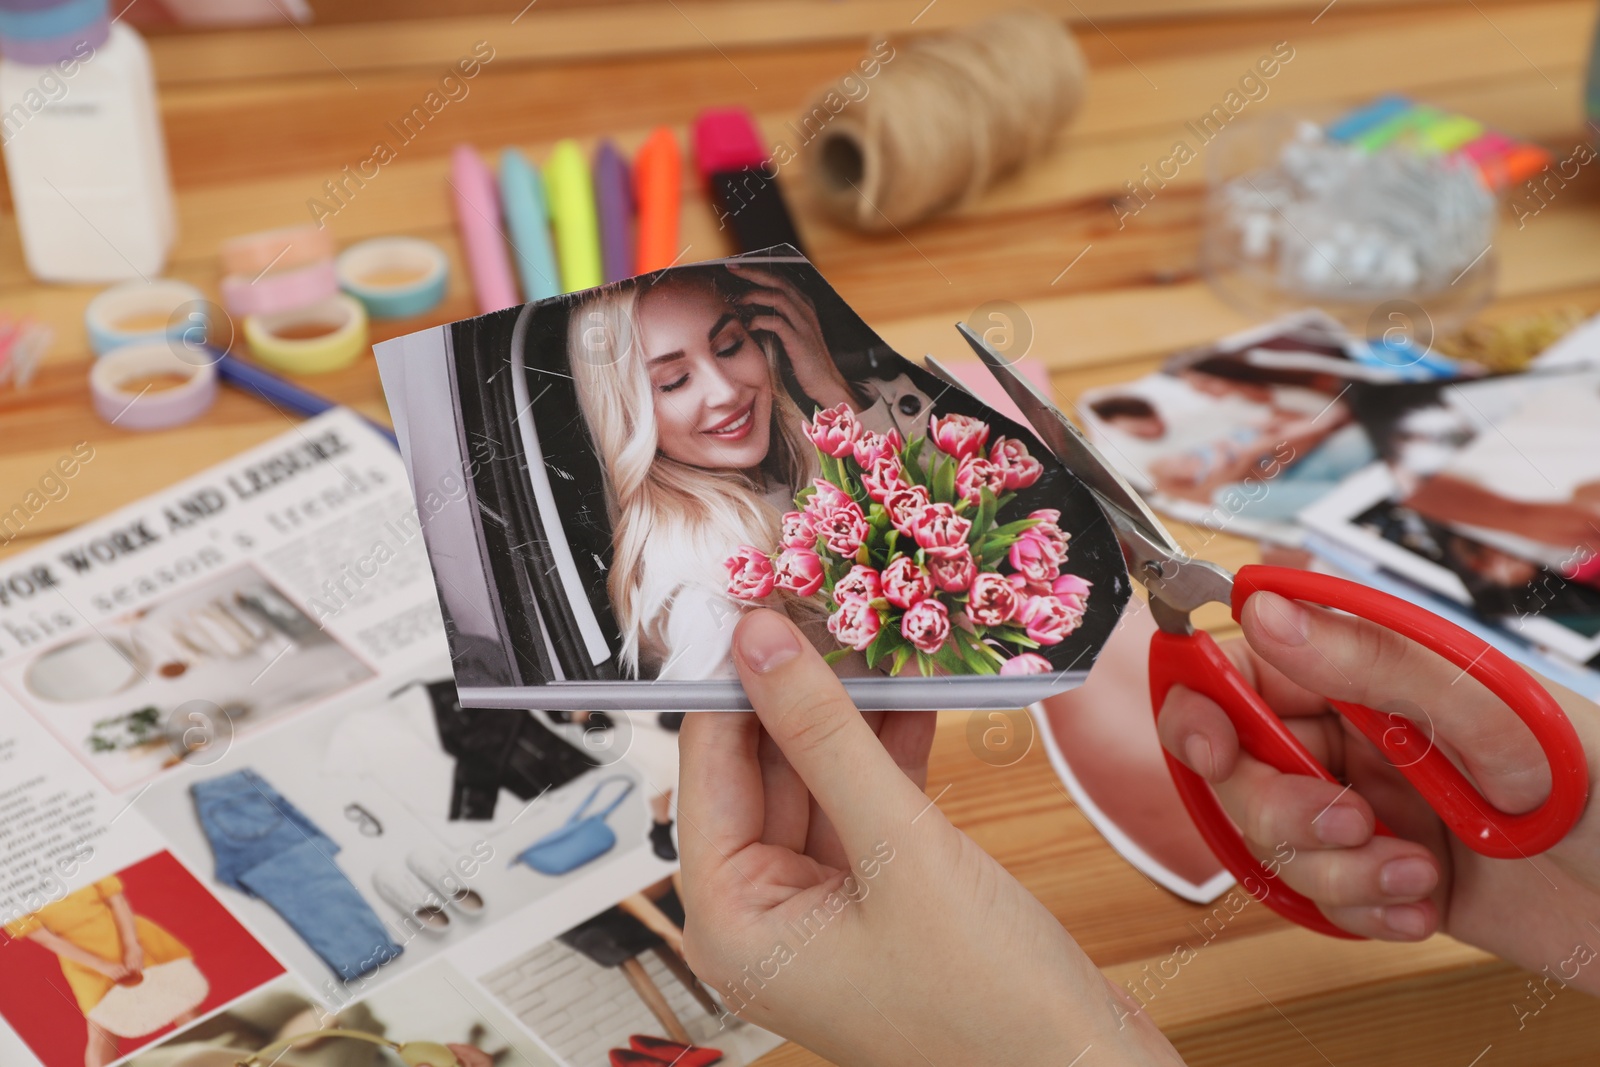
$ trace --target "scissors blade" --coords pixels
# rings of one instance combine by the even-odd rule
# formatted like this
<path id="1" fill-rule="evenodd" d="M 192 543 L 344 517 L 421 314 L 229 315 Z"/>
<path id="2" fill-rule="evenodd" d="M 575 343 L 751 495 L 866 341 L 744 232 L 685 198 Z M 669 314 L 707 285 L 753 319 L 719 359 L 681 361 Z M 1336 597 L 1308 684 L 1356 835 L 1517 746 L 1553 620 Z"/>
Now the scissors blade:
<path id="1" fill-rule="evenodd" d="M 1173 558 L 1185 555 L 1171 535 L 1138 494 L 1066 416 L 1031 382 L 1017 371 L 1012 363 L 996 352 L 965 323 L 957 323 L 958 330 L 1022 412 L 1039 437 L 1063 465 L 1093 490 L 1103 505 L 1121 514 L 1112 516 L 1120 534 L 1122 526 L 1130 527 L 1155 547 Z"/>

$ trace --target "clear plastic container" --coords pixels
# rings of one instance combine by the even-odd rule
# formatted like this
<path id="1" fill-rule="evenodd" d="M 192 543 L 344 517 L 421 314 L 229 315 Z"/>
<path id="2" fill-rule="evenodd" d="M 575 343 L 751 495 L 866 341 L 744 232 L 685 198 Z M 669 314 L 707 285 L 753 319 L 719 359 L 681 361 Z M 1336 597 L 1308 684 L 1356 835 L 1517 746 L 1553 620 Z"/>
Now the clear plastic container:
<path id="1" fill-rule="evenodd" d="M 1276 115 L 1232 124 L 1207 150 L 1208 185 L 1201 256 L 1202 273 L 1226 302 L 1251 316 L 1268 317 L 1308 306 L 1320 307 L 1356 333 L 1374 337 L 1388 331 L 1398 307 L 1417 320 L 1417 331 L 1433 334 L 1454 331 L 1491 298 L 1498 268 L 1492 246 L 1498 203 L 1471 166 L 1399 147 L 1367 152 L 1326 139 L 1317 123 L 1291 115 Z"/>

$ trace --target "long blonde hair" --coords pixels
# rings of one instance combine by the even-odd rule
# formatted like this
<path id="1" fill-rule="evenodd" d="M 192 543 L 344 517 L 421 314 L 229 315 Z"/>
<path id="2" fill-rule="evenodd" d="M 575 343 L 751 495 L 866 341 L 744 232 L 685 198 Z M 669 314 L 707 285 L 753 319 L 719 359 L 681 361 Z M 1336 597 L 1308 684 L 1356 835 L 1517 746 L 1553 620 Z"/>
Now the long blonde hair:
<path id="1" fill-rule="evenodd" d="M 572 309 L 568 327 L 568 353 L 579 405 L 602 465 L 613 549 L 607 589 L 622 632 L 621 662 L 633 676 L 667 654 L 664 625 L 675 595 L 692 583 L 723 597 L 727 575 L 722 562 L 742 543 L 770 550 L 777 544 L 781 513 L 761 495 L 780 488 L 790 497 L 815 475 L 814 449 L 804 434 L 801 413 L 781 383 L 776 344 L 764 343 L 773 392 L 771 443 L 758 478 L 745 471 L 701 469 L 659 453 L 655 395 L 639 340 L 638 300 L 651 286 L 647 282 L 603 290 Z M 714 272 L 668 274 L 658 285 L 691 281 L 708 286 L 726 299 L 729 289 Z M 740 609 L 728 598 L 730 614 Z"/>

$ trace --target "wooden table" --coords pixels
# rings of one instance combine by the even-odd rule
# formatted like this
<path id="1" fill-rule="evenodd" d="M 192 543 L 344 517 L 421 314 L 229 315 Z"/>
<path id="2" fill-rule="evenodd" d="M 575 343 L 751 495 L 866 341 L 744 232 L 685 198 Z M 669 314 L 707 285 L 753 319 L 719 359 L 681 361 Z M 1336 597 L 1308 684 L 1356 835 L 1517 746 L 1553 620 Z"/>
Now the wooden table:
<path id="1" fill-rule="evenodd" d="M 1090 98 L 1051 156 L 953 217 L 881 238 L 858 237 L 819 220 L 787 177 L 805 240 L 824 274 L 899 351 L 960 358 L 962 345 L 949 325 L 989 299 L 1011 300 L 1026 310 L 1036 332 L 1031 357 L 1046 363 L 1061 397 L 1146 372 L 1167 352 L 1244 325 L 1196 276 L 1203 164 L 1190 165 L 1122 229 L 1115 198 L 1272 45 L 1287 40 L 1296 53 L 1252 110 L 1331 110 L 1397 89 L 1464 112 L 1568 155 L 1581 137 L 1581 65 L 1595 24 L 1593 1 L 1389 3 L 1360 0 L 1039 0 L 1073 24 L 1093 69 Z M 685 125 L 702 106 L 742 102 L 758 111 L 775 138 L 812 89 L 846 71 L 874 31 L 926 31 L 973 20 L 988 6 L 976 0 L 670 0 L 666 3 L 549 1 L 475 0 L 438 19 L 434 5 L 350 0 L 316 27 L 151 36 L 181 221 L 170 273 L 216 292 L 218 241 L 235 233 L 301 221 L 345 166 L 357 164 L 478 40 L 494 48 L 494 60 L 374 178 L 351 190 L 329 222 L 340 244 L 395 231 L 422 235 L 458 254 L 445 178 L 447 150 L 462 140 L 488 151 L 513 143 L 542 159 L 554 138 L 612 133 L 630 151 L 654 123 Z M 1600 1003 L 1567 991 L 1519 1032 L 1513 1005 L 1526 997 L 1528 974 L 1444 938 L 1410 947 L 1339 943 L 1289 927 L 1258 906 L 1245 909 L 1148 1007 L 1192 1065 L 1420 1065 L 1594 1064 L 1600 1044 Z M 97 457 L 3 552 L 16 552 L 284 431 L 285 418 L 264 403 L 229 391 L 202 422 L 174 432 L 141 435 L 109 428 L 91 414 L 84 378 L 90 356 L 80 317 L 93 289 L 34 285 L 23 270 L 13 217 L 0 218 L 0 308 L 54 322 L 60 341 L 31 390 L 0 393 L 0 487 L 9 502 L 77 441 L 91 441 Z M 1065 796 L 1038 748 L 1013 767 L 993 769 L 967 750 L 964 716 L 950 715 L 939 733 L 929 786 L 943 809 L 1039 896 L 1115 980 L 1136 980 L 1170 954 L 1207 912 L 1157 889 L 1110 851 Z M 1508 214 L 1495 244 L 1503 273 L 1491 318 L 1558 306 L 1600 309 L 1600 208 L 1593 174 L 1584 174 L 1520 229 Z M 312 384 L 373 417 L 386 415 L 376 372 L 369 361 Z M 687 260 L 728 251 L 707 204 L 695 197 L 684 210 Z M 458 268 L 448 300 L 429 321 L 463 318 L 475 310 Z M 1255 558 L 1254 545 L 1220 536 L 1207 551 L 1233 567 Z M 820 1062 L 791 1047 L 765 1061 L 784 1065 Z M 383 325 L 379 338 L 428 324 Z"/>

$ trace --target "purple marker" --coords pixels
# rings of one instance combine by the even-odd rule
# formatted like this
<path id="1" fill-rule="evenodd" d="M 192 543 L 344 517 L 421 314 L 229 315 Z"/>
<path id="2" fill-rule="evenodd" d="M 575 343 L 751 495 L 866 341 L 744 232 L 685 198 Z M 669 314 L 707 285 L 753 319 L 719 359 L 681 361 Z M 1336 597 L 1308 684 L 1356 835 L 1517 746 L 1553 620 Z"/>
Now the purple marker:
<path id="1" fill-rule="evenodd" d="M 633 205 L 630 178 L 627 163 L 610 140 L 602 140 L 597 148 L 594 166 L 595 197 L 599 222 L 604 280 L 609 283 L 632 276 L 634 260 L 632 236 Z"/>

